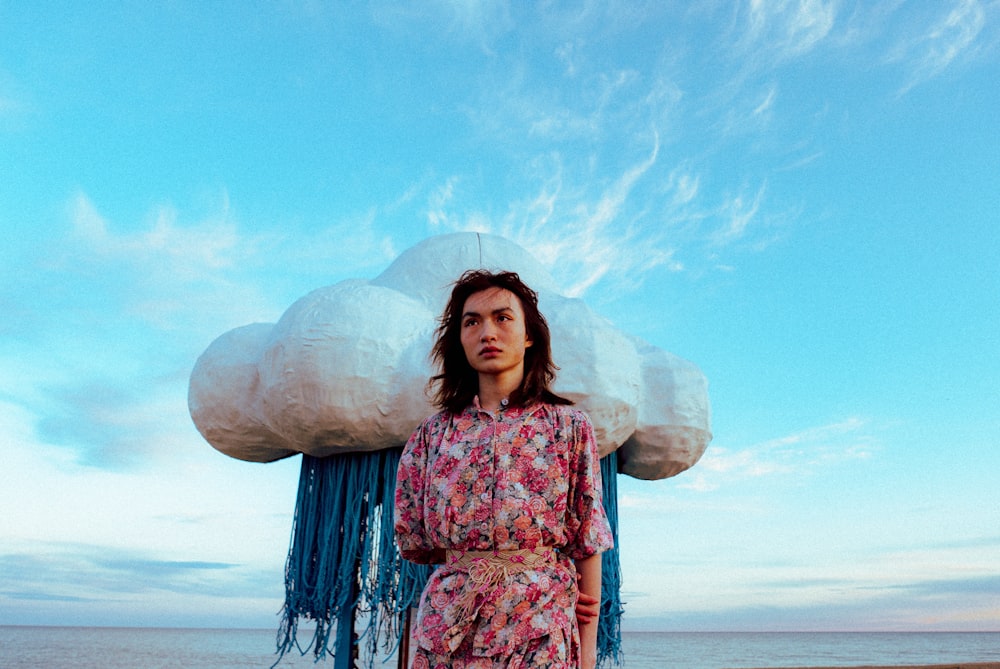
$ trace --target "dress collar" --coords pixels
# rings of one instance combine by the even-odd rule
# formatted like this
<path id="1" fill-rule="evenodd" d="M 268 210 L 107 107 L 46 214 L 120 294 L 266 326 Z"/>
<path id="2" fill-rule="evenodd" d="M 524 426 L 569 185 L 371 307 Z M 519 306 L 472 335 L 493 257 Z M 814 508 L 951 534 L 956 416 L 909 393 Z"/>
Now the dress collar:
<path id="1" fill-rule="evenodd" d="M 496 417 L 505 418 L 515 418 L 524 415 L 532 414 L 542 406 L 541 403 L 534 402 L 526 406 L 517 406 L 513 405 L 507 406 L 501 406 L 496 412 L 491 412 L 483 408 L 480 402 L 479 396 L 475 394 L 471 406 L 466 410 L 476 414 L 483 413 Z"/>

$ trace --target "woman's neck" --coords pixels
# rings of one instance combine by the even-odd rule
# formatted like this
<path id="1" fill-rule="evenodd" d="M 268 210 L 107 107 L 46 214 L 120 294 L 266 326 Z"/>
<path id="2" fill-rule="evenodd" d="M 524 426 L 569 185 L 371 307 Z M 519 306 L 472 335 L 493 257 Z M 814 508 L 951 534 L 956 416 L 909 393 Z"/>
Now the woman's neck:
<path id="1" fill-rule="evenodd" d="M 497 411 L 501 406 L 506 404 L 506 400 L 519 388 L 523 379 L 523 374 L 516 377 L 505 377 L 497 375 L 479 375 L 479 399 L 480 407 L 491 412 Z"/>

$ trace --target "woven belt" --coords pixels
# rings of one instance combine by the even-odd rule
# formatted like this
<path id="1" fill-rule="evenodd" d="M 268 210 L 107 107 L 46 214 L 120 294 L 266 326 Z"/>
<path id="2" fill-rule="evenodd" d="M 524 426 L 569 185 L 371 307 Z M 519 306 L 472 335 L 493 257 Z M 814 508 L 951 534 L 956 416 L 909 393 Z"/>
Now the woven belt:
<path id="1" fill-rule="evenodd" d="M 457 600 L 451 604 L 457 608 L 453 624 L 442 642 L 454 653 L 465 635 L 467 628 L 478 615 L 479 607 L 499 589 L 503 588 L 511 575 L 540 568 L 557 562 L 557 552 L 551 545 L 534 549 L 488 551 L 472 551 L 446 550 L 445 567 L 468 574 L 464 590 Z"/>
<path id="2" fill-rule="evenodd" d="M 478 589 L 490 585 L 496 586 L 511 574 L 531 570 L 556 561 L 556 553 L 554 548 L 546 546 L 533 549 L 486 551 L 470 551 L 448 550 L 446 554 L 446 565 L 466 571 Z"/>
<path id="3" fill-rule="evenodd" d="M 475 600 L 478 595 L 488 596 L 497 588 L 503 585 L 511 575 L 534 569 L 556 562 L 556 550 L 552 547 L 547 546 L 534 549 L 487 551 L 469 551 L 447 550 L 446 555 L 446 565 L 466 572 L 471 583 L 466 586 L 466 592 L 459 603 L 464 613 L 471 617 L 476 611 Z"/>

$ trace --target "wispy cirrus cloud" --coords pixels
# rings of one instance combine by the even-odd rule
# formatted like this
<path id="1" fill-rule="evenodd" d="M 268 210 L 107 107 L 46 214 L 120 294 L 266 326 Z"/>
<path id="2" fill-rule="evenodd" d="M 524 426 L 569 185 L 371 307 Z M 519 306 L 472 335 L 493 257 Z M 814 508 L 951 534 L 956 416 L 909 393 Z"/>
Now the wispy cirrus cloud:
<path id="1" fill-rule="evenodd" d="M 765 53 L 769 58 L 780 61 L 793 59 L 812 50 L 831 33 L 836 19 L 838 2 L 815 0 L 781 0 L 777 1 L 751 0 L 746 6 L 741 43 L 744 50 Z"/>
<path id="2" fill-rule="evenodd" d="M 241 229 L 224 191 L 190 222 L 171 204 L 159 204 L 140 220 L 111 221 L 86 194 L 80 191 L 68 201 L 62 233 L 17 260 L 33 288 L 9 292 L 7 314 L 17 315 L 6 327 L 13 337 L 0 353 L 0 362 L 8 373 L 0 376 L 0 391 L 31 417 L 32 439 L 65 449 L 75 464 L 114 472 L 144 467 L 155 454 L 172 452 L 189 437 L 190 423 L 185 404 L 187 378 L 196 357 L 220 331 L 252 321 L 276 320 L 290 300 L 330 280 L 330 275 L 298 277 L 297 272 L 305 264 L 318 274 L 333 261 L 345 270 L 366 262 L 380 269 L 397 254 L 371 221 L 346 220 L 299 237 L 285 233 L 253 234 Z M 260 278 L 274 270 L 285 283 Z"/>
<path id="3" fill-rule="evenodd" d="M 913 88 L 938 76 L 955 63 L 976 50 L 979 39 L 987 24 L 987 11 L 996 11 L 995 3 L 991 8 L 978 0 L 955 0 L 949 3 L 931 4 L 934 14 L 925 18 L 921 16 L 921 23 L 906 26 L 906 33 L 899 38 L 888 54 L 888 62 L 901 64 L 908 72 L 906 79 L 897 94 L 902 95 Z"/>
<path id="4" fill-rule="evenodd" d="M 467 208 L 460 196 L 461 181 L 456 177 L 450 178 L 429 195 L 427 219 L 434 231 L 478 231 L 501 235 L 528 249 L 559 278 L 567 295 L 580 296 L 599 281 L 606 280 L 638 285 L 645 271 L 662 266 L 674 271 L 682 268 L 675 258 L 664 229 L 646 225 L 651 215 L 633 201 L 639 184 L 657 165 L 660 147 L 658 134 L 654 132 L 648 155 L 627 167 L 595 193 L 579 185 L 568 188 L 562 158 L 554 154 L 544 163 L 548 173 L 533 196 L 513 202 L 504 214 L 495 218 L 475 207 Z M 697 193 L 697 178 L 682 174 L 670 188 L 679 203 L 685 204 Z"/>
<path id="5" fill-rule="evenodd" d="M 643 285 L 643 272 L 733 267 L 732 262 L 719 258 L 729 246 L 764 248 L 778 235 L 771 222 L 786 230 L 799 213 L 795 206 L 782 205 L 767 176 L 734 162 L 738 187 L 705 171 L 709 155 L 745 153 L 787 145 L 787 138 L 776 138 L 772 125 L 782 112 L 782 90 L 772 73 L 777 64 L 798 58 L 818 47 L 835 30 L 837 3 L 817 2 L 751 3 L 736 11 L 731 31 L 711 29 L 720 45 L 717 68 L 709 79 L 686 82 L 684 73 L 690 53 L 668 33 L 646 45 L 664 54 L 654 69 L 631 68 L 629 59 L 604 53 L 594 41 L 556 34 L 524 48 L 535 57 L 499 54 L 482 83 L 471 95 L 470 122 L 499 160 L 517 161 L 524 194 L 498 206 L 465 204 L 482 188 L 479 174 L 455 174 L 430 196 L 427 216 L 431 230 L 486 230 L 511 237 L 545 258 L 563 257 L 570 271 L 559 270 L 572 294 L 580 295 L 601 281 L 622 290 Z M 599 9 L 572 18 L 602 32 L 636 29 L 628 18 L 601 25 Z M 703 21 L 714 26 L 723 10 L 701 10 L 670 20 Z M 821 156 L 821 152 L 800 138 L 794 155 Z M 786 148 L 780 148 L 788 165 L 805 165 L 808 161 L 798 157 L 789 164 Z M 556 86 L 550 81 L 553 68 L 562 75 Z"/>
<path id="6" fill-rule="evenodd" d="M 159 204 L 140 220 L 111 221 L 85 192 L 76 193 L 66 207 L 70 230 L 37 263 L 35 276 L 40 288 L 34 299 L 63 299 L 71 285 L 74 293 L 113 308 L 121 320 L 172 336 L 172 341 L 196 341 L 195 349 L 203 349 L 205 337 L 250 321 L 275 320 L 291 300 L 311 289 L 356 273 L 381 271 L 400 251 L 391 230 L 380 229 L 380 220 L 397 217 L 401 208 L 411 207 L 412 191 L 375 209 L 338 215 L 321 225 L 300 229 L 290 223 L 258 233 L 264 227 L 242 225 L 224 190 L 206 204 L 191 207 L 202 210 L 192 216 L 170 204 Z"/>
<path id="7" fill-rule="evenodd" d="M 184 278 L 197 277 L 221 268 L 230 267 L 241 260 L 241 241 L 231 216 L 228 196 L 224 193 L 218 211 L 202 222 L 183 228 L 178 225 L 178 213 L 172 206 L 162 205 L 155 210 L 148 225 L 136 232 L 115 235 L 110 229 L 109 223 L 86 194 L 80 192 L 73 197 L 69 207 L 74 234 L 94 253 L 102 257 L 126 260 L 146 266 L 151 260 L 169 260 L 168 273 L 179 273 Z"/>
<path id="8" fill-rule="evenodd" d="M 864 460 L 871 457 L 877 446 L 877 442 L 870 432 L 868 422 L 858 418 L 849 418 L 840 422 L 806 429 L 744 448 L 733 449 L 718 445 L 710 445 L 696 467 L 679 483 L 677 487 L 704 492 L 716 490 L 724 483 L 745 479 L 803 473 L 849 460 Z"/>
<path id="9" fill-rule="evenodd" d="M 713 235 L 713 242 L 718 245 L 725 245 L 746 235 L 749 227 L 757 216 L 766 191 L 766 184 L 759 187 L 754 193 L 747 194 L 741 193 L 731 197 L 723 204 L 719 212 L 723 225 Z"/>
<path id="10" fill-rule="evenodd" d="M 24 416 L 31 429 L 23 440 L 63 448 L 77 465 L 115 470 L 137 466 L 156 449 L 163 452 L 182 441 L 181 430 L 188 427 L 184 406 L 186 376 L 194 354 L 206 345 L 214 318 L 245 323 L 249 306 L 263 301 L 261 292 L 240 282 L 241 264 L 254 255 L 253 244 L 245 244 L 224 208 L 197 225 L 181 226 L 171 209 L 161 206 L 150 218 L 117 232 L 86 195 L 79 193 L 70 200 L 62 230 L 45 244 L 21 254 L 17 261 L 31 288 L 10 292 L 11 312 L 24 315 L 11 329 L 16 336 L 0 353 L 0 364 L 8 373 L 0 376 L 0 390 Z"/>
<path id="11" fill-rule="evenodd" d="M 655 165 L 659 151 L 659 136 L 654 134 L 654 144 L 647 158 L 627 169 L 601 193 L 597 201 L 577 203 L 567 219 L 563 229 L 553 236 L 549 230 L 542 239 L 533 235 L 522 226 L 517 230 L 507 221 L 500 234 L 514 235 L 523 246 L 538 250 L 539 259 L 544 263 L 559 267 L 559 272 L 568 271 L 570 278 L 566 289 L 569 296 L 580 296 L 615 268 L 624 275 L 640 274 L 652 264 L 667 262 L 670 258 L 655 254 L 640 256 L 637 263 L 633 254 L 640 234 L 637 229 L 621 225 L 621 217 L 630 196 L 637 183 Z"/>
<path id="12" fill-rule="evenodd" d="M 250 305 L 264 306 L 265 297 L 256 283 L 240 280 L 264 262 L 269 240 L 240 233 L 225 192 L 200 220 L 184 225 L 176 208 L 166 204 L 158 206 L 143 220 L 111 223 L 86 194 L 81 192 L 74 196 L 68 206 L 70 231 L 52 260 L 45 261 L 42 269 L 54 284 L 72 281 L 92 295 L 118 307 L 125 318 L 136 318 L 157 329 L 168 331 L 188 328 L 201 322 L 203 313 L 237 316 L 234 310 L 239 309 L 244 320 Z"/>
<path id="13" fill-rule="evenodd" d="M 413 32 L 420 31 L 422 36 L 431 33 L 457 43 L 473 42 L 485 53 L 493 54 L 497 40 L 515 27 L 509 4 L 498 0 L 489 0 L 482 2 L 469 2 L 462 0 L 435 0 L 416 6 L 405 3 L 380 3 L 372 8 L 372 16 L 375 23 L 383 28 L 395 31 Z"/>

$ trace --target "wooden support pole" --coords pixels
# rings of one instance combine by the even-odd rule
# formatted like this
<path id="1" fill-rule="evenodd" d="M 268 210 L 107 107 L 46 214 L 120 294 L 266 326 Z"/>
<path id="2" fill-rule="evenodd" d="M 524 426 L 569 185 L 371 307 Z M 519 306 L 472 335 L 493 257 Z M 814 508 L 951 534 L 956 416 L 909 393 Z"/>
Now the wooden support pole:
<path id="1" fill-rule="evenodd" d="M 400 641 L 398 654 L 397 669 L 409 669 L 410 663 L 410 644 L 412 607 L 407 607 L 403 615 L 402 637 Z"/>
<path id="2" fill-rule="evenodd" d="M 355 607 L 343 607 L 337 620 L 336 639 L 334 648 L 338 650 L 347 648 L 347 652 L 335 652 L 333 669 L 355 669 L 356 665 L 357 649 L 355 642 Z M 358 594 L 358 587 L 357 578 L 351 579 L 352 589 L 350 596 L 350 601 L 356 601 Z M 360 566 L 360 558 L 353 566 L 355 574 L 359 574 Z"/>

